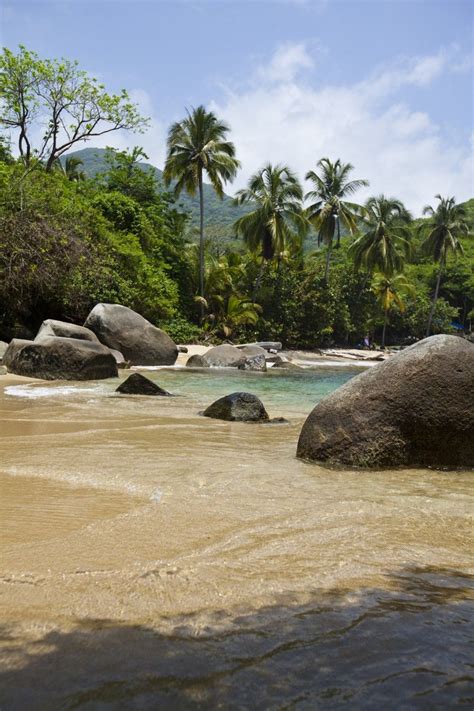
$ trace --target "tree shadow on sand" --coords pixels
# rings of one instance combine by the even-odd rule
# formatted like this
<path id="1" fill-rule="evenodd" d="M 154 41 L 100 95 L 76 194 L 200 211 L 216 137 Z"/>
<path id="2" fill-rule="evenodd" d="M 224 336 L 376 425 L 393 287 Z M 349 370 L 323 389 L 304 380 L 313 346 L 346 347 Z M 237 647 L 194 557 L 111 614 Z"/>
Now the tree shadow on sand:
<path id="1" fill-rule="evenodd" d="M 226 612 L 216 616 L 214 622 L 197 633 L 193 620 L 179 620 L 169 636 L 153 629 L 101 620 L 79 622 L 71 632 L 51 631 L 22 655 L 22 667 L 0 673 L 0 707 L 2 711 L 44 709 L 319 709 L 348 707 L 359 709 L 445 709 L 459 706 L 472 709 L 474 694 L 472 644 L 474 625 L 472 611 L 473 579 L 453 569 L 426 568 L 404 569 L 390 575 L 388 588 L 316 593 L 306 605 L 276 605 L 230 619 Z M 13 629 L 4 628 L 1 635 L 8 654 L 9 634 L 13 653 Z"/>

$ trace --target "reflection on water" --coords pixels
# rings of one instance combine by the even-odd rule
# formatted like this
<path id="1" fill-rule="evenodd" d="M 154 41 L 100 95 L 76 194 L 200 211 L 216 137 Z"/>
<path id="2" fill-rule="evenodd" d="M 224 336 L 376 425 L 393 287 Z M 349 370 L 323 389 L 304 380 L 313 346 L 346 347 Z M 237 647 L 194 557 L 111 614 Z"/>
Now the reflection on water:
<path id="1" fill-rule="evenodd" d="M 469 644 L 474 632 L 472 609 L 473 579 L 449 569 L 424 568 L 398 571 L 389 577 L 390 590 L 366 589 L 315 594 L 306 605 L 276 605 L 228 620 L 224 613 L 197 633 L 190 619 L 181 621 L 172 634 L 164 634 L 151 627 L 109 623 L 105 620 L 79 621 L 68 631 L 40 634 L 21 652 L 7 625 L 3 631 L 8 656 L 20 658 L 21 668 L 0 674 L 4 708 L 15 709 L 59 708 L 64 709 L 168 709 L 339 708 L 376 709 L 473 707 L 474 699 L 474 679 Z"/>
<path id="2" fill-rule="evenodd" d="M 282 708 L 449 708 L 462 703 L 473 706 L 469 643 L 472 638 L 472 473 L 421 470 L 373 471 L 334 471 L 295 460 L 295 448 L 301 425 L 317 400 L 352 376 L 355 371 L 341 368 L 301 374 L 153 372 L 149 376 L 179 398 L 120 397 L 113 394 L 118 381 L 94 383 L 10 384 L 0 395 L 0 513 L 8 530 L 0 539 L 0 591 L 2 595 L 2 661 L 0 709 Z M 250 390 L 262 398 L 271 416 L 288 417 L 287 425 L 250 425 L 209 420 L 197 414 L 214 399 L 235 390 Z"/>

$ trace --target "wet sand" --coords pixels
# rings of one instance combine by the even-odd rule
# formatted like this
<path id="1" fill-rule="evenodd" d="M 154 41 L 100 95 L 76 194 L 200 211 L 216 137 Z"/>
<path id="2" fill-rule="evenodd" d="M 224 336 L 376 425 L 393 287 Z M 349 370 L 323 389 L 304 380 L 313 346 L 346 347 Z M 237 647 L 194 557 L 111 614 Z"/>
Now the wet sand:
<path id="1" fill-rule="evenodd" d="M 223 705 L 233 708 L 253 708 L 255 703 L 276 709 L 280 698 L 292 703 L 306 692 L 309 709 L 329 698 L 341 701 L 344 690 L 358 688 L 365 709 L 393 688 L 384 678 L 400 672 L 400 655 L 405 655 L 414 693 L 431 688 L 428 700 L 445 703 L 469 697 L 464 679 L 468 669 L 465 634 L 472 591 L 472 473 L 428 471 L 333 471 L 295 460 L 296 441 L 306 412 L 292 404 L 287 413 L 270 409 L 270 416 L 289 414 L 289 425 L 256 426 L 207 420 L 197 414 L 206 402 L 203 394 L 166 399 L 113 397 L 114 382 L 97 391 L 85 384 L 53 397 L 40 395 L 56 385 L 31 382 L 25 392 L 39 397 L 19 397 L 7 391 L 25 380 L 3 375 L 0 381 L 0 479 L 3 535 L 0 550 L 0 612 L 4 623 L 2 652 L 5 708 L 70 708 L 105 702 L 112 708 L 148 708 L 159 701 L 165 708 Z M 159 382 L 180 384 L 177 375 L 152 374 Z M 366 669 L 362 688 L 350 669 Z M 423 665 L 441 677 L 414 674 Z M 411 693 L 407 678 L 398 693 Z M 382 648 L 386 659 L 374 672 Z M 377 694 L 369 685 L 378 679 Z M 382 635 L 382 647 L 373 642 Z"/>

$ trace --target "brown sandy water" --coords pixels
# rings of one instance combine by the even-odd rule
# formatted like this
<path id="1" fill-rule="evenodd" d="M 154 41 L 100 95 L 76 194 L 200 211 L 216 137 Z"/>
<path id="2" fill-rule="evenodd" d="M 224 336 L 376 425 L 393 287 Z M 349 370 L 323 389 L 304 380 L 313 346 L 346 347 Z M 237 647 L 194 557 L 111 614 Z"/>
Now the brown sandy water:
<path id="1" fill-rule="evenodd" d="M 353 374 L 340 371 L 307 376 L 197 375 L 159 371 L 150 377 L 181 396 L 174 398 L 113 397 L 115 383 L 69 384 L 0 382 L 0 602 L 2 619 L 0 709 L 61 708 L 339 708 L 446 708 L 473 703 L 472 472 L 399 471 L 334 471 L 295 460 L 296 441 L 305 416 L 319 397 Z M 287 425 L 250 425 L 212 421 L 196 414 L 216 396 L 243 388 L 261 394 L 272 416 L 287 416 Z"/>

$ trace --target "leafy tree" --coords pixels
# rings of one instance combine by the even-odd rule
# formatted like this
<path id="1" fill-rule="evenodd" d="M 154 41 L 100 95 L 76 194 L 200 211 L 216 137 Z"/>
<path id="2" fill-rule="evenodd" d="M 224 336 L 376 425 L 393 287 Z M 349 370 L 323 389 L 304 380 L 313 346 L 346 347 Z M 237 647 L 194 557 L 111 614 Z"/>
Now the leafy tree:
<path id="1" fill-rule="evenodd" d="M 184 190 L 192 196 L 199 192 L 200 204 L 200 296 L 204 299 L 204 210 L 203 177 L 205 172 L 220 199 L 224 195 L 223 184 L 233 180 L 240 164 L 235 157 L 235 148 L 233 143 L 225 139 L 230 128 L 217 118 L 213 112 L 207 112 L 203 105 L 187 113 L 186 118 L 173 124 L 169 129 L 167 145 L 167 156 L 163 176 L 167 186 L 173 179 L 177 180 L 174 190 L 176 197 Z"/>
<path id="2" fill-rule="evenodd" d="M 381 346 L 385 347 L 386 330 L 388 322 L 388 316 L 391 309 L 395 304 L 402 313 L 405 308 L 405 304 L 403 300 L 403 296 L 414 292 L 413 286 L 409 284 L 404 274 L 393 274 L 389 276 L 381 273 L 377 273 L 374 278 L 372 287 L 378 301 L 384 313 L 384 321 Z"/>
<path id="3" fill-rule="evenodd" d="M 63 59 L 59 60 L 41 59 L 33 52 L 20 45 L 18 55 L 5 47 L 0 57 L 0 125 L 5 129 L 16 132 L 19 153 L 25 165 L 29 167 L 33 158 L 45 163 L 47 171 L 51 171 L 56 161 L 79 142 L 122 129 L 142 132 L 148 121 L 139 115 L 136 105 L 131 103 L 125 89 L 118 95 L 106 93 L 104 86 L 84 71 L 79 69 L 78 63 Z M 39 133 L 38 129 L 42 129 L 42 138 L 34 145 L 35 136 Z"/>
<path id="4" fill-rule="evenodd" d="M 450 253 L 454 255 L 463 254 L 463 248 L 459 238 L 463 235 L 467 235 L 469 231 L 466 219 L 466 211 L 463 205 L 456 205 L 454 197 L 448 198 L 442 198 L 439 194 L 435 196 L 440 202 L 437 207 L 427 206 L 423 209 L 423 214 L 429 215 L 429 220 L 421 224 L 419 230 L 425 237 L 421 247 L 423 252 L 429 256 L 438 266 L 438 274 L 426 331 L 426 336 L 430 335 L 434 311 L 438 297 L 441 278 L 447 262 L 447 258 Z"/>
<path id="5" fill-rule="evenodd" d="M 153 170 L 146 170 L 140 164 L 140 160 L 149 158 L 141 147 L 135 147 L 131 150 L 119 151 L 109 147 L 106 152 L 105 158 L 107 167 L 106 171 L 98 177 L 99 182 L 105 183 L 108 190 L 117 191 L 132 198 L 141 204 L 147 205 L 156 201 L 158 189 L 157 179 Z"/>
<path id="6" fill-rule="evenodd" d="M 316 164 L 320 172 L 310 171 L 305 176 L 306 180 L 311 180 L 315 188 L 306 194 L 305 199 L 313 200 L 307 209 L 308 217 L 318 232 L 318 244 L 324 243 L 327 248 L 325 279 L 328 280 L 330 261 L 335 235 L 337 235 L 337 245 L 339 248 L 341 233 L 341 223 L 350 234 L 354 234 L 357 228 L 357 219 L 361 211 L 360 206 L 345 199 L 352 195 L 361 187 L 370 185 L 367 180 L 361 179 L 348 181 L 348 177 L 354 167 L 349 163 L 343 164 L 339 159 L 332 163 L 327 157 L 322 159 Z"/>
<path id="7" fill-rule="evenodd" d="M 364 220 L 366 231 L 351 245 L 349 253 L 353 258 L 356 269 L 364 268 L 370 273 L 377 271 L 388 277 L 402 270 L 406 259 L 410 251 L 411 231 L 409 227 L 411 216 L 400 201 L 380 195 L 368 199 L 364 207 Z"/>
<path id="8" fill-rule="evenodd" d="M 238 219 L 235 224 L 236 233 L 242 236 L 248 248 L 252 251 L 262 253 L 262 268 L 265 261 L 270 261 L 277 255 L 278 263 L 285 256 L 285 252 L 296 246 L 297 250 L 301 250 L 302 240 L 309 227 L 302 204 L 303 194 L 299 181 L 287 166 L 269 164 L 249 179 L 248 187 L 239 191 L 236 196 L 235 201 L 237 205 L 247 204 L 253 207 L 252 211 Z M 258 278 L 254 291 L 254 299 L 259 283 Z"/>

